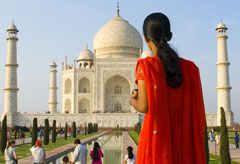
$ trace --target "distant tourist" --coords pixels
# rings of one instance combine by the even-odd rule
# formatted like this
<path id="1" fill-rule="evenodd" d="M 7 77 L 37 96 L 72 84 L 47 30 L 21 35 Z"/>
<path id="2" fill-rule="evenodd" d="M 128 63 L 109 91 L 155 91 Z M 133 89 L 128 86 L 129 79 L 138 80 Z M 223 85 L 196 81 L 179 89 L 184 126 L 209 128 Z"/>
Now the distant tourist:
<path id="1" fill-rule="evenodd" d="M 142 130 L 141 130 L 136 159 L 136 164 L 146 164 L 146 162 L 153 164 L 179 163 L 184 164 L 206 164 L 204 146 L 204 140 L 206 127 L 206 119 L 201 82 L 200 73 L 199 69 L 194 62 L 180 57 L 174 49 L 169 43 L 173 36 L 169 19 L 165 14 L 156 12 L 149 15 L 145 18 L 143 25 L 143 33 L 147 46 L 152 52 L 152 56 L 138 59 L 135 71 L 136 77 L 135 81 L 139 90 L 135 89 L 129 102 L 138 112 L 145 114 Z"/>
<path id="2" fill-rule="evenodd" d="M 23 131 L 20 136 L 20 139 L 22 139 L 22 144 L 26 143 L 25 142 L 25 133 Z"/>
<path id="3" fill-rule="evenodd" d="M 73 154 L 73 159 L 72 163 L 77 164 L 86 164 L 87 162 L 87 150 L 85 145 L 80 143 L 82 142 L 78 139 L 77 139 L 74 141 L 75 147 Z"/>
<path id="4" fill-rule="evenodd" d="M 217 133 L 215 137 L 216 141 L 216 145 L 219 146 L 220 146 L 220 134 Z"/>
<path id="5" fill-rule="evenodd" d="M 125 155 L 124 160 L 124 164 L 136 164 L 136 158 L 134 154 L 133 153 L 133 149 L 130 145 L 129 147 L 127 147 L 128 154 Z"/>
<path id="6" fill-rule="evenodd" d="M 11 131 L 9 129 L 7 132 L 7 141 L 10 141 L 11 139 Z"/>
<path id="7" fill-rule="evenodd" d="M 61 138 L 64 132 L 62 128 L 60 130 L 60 138 Z"/>
<path id="8" fill-rule="evenodd" d="M 62 160 L 64 162 L 61 164 L 71 164 L 71 161 L 70 161 L 68 156 L 64 156 Z"/>
<path id="9" fill-rule="evenodd" d="M 37 140 L 35 145 L 34 146 L 30 148 L 30 151 L 32 155 L 33 159 L 33 163 L 36 164 L 41 164 L 45 163 L 46 158 L 46 154 L 44 148 L 42 146 L 41 140 Z"/>
<path id="10" fill-rule="evenodd" d="M 239 149 L 239 135 L 237 131 L 235 133 L 235 139 L 236 149 Z"/>
<path id="11" fill-rule="evenodd" d="M 214 133 L 212 129 L 209 133 L 210 142 L 212 143 L 214 140 Z"/>
<path id="12" fill-rule="evenodd" d="M 80 127 L 77 127 L 77 133 L 79 136 L 80 132 Z"/>
<path id="13" fill-rule="evenodd" d="M 41 128 L 39 132 L 39 136 L 40 140 L 42 140 L 44 135 L 44 130 Z"/>
<path id="14" fill-rule="evenodd" d="M 5 158 L 6 164 L 17 164 L 17 156 L 15 150 L 15 140 L 12 140 L 7 142 L 7 146 L 4 152 L 4 156 Z"/>
<path id="15" fill-rule="evenodd" d="M 99 144 L 100 143 L 96 142 L 95 141 L 93 149 L 90 153 L 91 158 L 92 160 L 92 164 L 102 164 L 102 162 L 101 158 L 103 158 L 103 154 Z"/>

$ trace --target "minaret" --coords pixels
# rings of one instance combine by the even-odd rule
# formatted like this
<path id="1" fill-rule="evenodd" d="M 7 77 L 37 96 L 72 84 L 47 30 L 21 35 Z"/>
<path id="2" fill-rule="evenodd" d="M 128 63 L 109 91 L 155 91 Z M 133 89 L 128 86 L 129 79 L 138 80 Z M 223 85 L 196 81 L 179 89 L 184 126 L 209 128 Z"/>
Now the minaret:
<path id="1" fill-rule="evenodd" d="M 218 98 L 217 102 L 218 104 L 217 125 L 220 125 L 221 115 L 220 111 L 220 107 L 223 107 L 225 111 L 226 117 L 227 125 L 230 126 L 233 124 L 233 114 L 231 110 L 231 104 L 230 91 L 231 89 L 229 77 L 229 68 L 230 62 L 228 61 L 227 42 L 228 35 L 226 34 L 227 28 L 223 22 L 219 23 L 216 29 L 217 33 L 217 47 L 218 51 L 217 66 L 217 96 Z"/>
<path id="2" fill-rule="evenodd" d="M 50 66 L 50 77 L 49 92 L 49 109 L 50 113 L 57 113 L 57 78 L 56 80 L 57 69 L 56 71 L 57 66 L 55 62 L 53 60 L 53 62 Z"/>
<path id="3" fill-rule="evenodd" d="M 17 93 L 19 89 L 18 90 L 17 83 L 17 66 L 18 68 L 17 59 L 17 43 L 18 39 L 17 36 L 18 30 L 16 26 L 14 25 L 14 21 L 9 27 L 7 30 L 8 34 L 7 41 L 7 55 L 5 68 L 6 68 L 5 80 L 4 97 L 4 115 L 12 116 L 17 114 Z M 11 118 L 7 120 L 9 121 L 12 126 L 13 122 Z"/>

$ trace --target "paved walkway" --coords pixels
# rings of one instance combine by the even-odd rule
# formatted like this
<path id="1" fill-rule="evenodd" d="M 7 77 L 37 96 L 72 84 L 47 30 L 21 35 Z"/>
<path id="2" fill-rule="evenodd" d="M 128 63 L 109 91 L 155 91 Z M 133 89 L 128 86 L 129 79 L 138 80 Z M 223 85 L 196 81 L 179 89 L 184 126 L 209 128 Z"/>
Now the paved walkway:
<path id="1" fill-rule="evenodd" d="M 62 146 L 46 152 L 46 155 L 47 163 L 57 157 L 57 158 L 62 156 L 63 155 L 67 153 L 65 152 L 71 152 L 74 148 L 74 144 L 69 144 Z M 102 132 L 102 133 L 95 135 L 91 137 L 86 138 L 81 140 L 82 143 L 85 143 L 93 140 L 99 137 L 108 133 L 109 132 Z M 29 164 L 33 162 L 31 161 L 33 161 L 31 156 L 20 160 L 19 160 L 18 164 Z"/>
<path id="2" fill-rule="evenodd" d="M 236 149 L 236 146 L 232 144 L 229 145 L 229 146 L 231 158 L 233 161 L 240 162 L 240 149 Z M 215 142 L 211 143 L 210 141 L 209 144 L 209 149 L 210 153 L 217 155 L 220 155 L 219 149 L 219 145 L 218 148 L 216 145 L 215 147 Z"/>
<path id="3" fill-rule="evenodd" d="M 133 152 L 136 156 L 137 148 L 137 146 L 133 140 L 129 135 L 128 132 L 124 131 L 123 132 L 122 136 L 123 134 L 123 152 L 122 150 L 123 154 L 123 159 L 127 153 L 128 155 L 127 148 L 128 146 L 132 146 L 133 148 Z"/>

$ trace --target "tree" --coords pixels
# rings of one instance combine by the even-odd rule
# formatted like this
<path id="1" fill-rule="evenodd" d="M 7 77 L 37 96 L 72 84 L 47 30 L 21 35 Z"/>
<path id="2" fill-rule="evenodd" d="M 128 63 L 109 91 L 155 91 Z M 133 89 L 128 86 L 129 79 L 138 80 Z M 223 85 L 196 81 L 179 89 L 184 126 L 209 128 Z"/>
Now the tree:
<path id="1" fill-rule="evenodd" d="M 53 120 L 52 133 L 52 142 L 55 143 L 56 141 L 57 136 L 56 129 L 56 120 Z"/>
<path id="2" fill-rule="evenodd" d="M 47 119 L 45 119 L 45 123 L 44 132 L 44 145 L 48 145 L 49 143 L 49 120 Z"/>
<path id="3" fill-rule="evenodd" d="M 36 142 L 38 137 L 38 131 L 37 118 L 34 118 L 33 121 L 32 135 L 32 145 L 35 145 Z"/>
<path id="4" fill-rule="evenodd" d="M 139 122 L 135 124 L 135 130 L 134 128 L 135 132 L 137 132 L 139 135 L 141 131 L 141 123 Z"/>
<path id="5" fill-rule="evenodd" d="M 1 151 L 4 155 L 4 151 L 6 147 L 7 143 L 7 116 L 4 116 L 3 120 L 2 121 L 1 137 Z"/>
<path id="6" fill-rule="evenodd" d="M 85 122 L 85 135 L 87 135 L 87 124 Z"/>
<path id="7" fill-rule="evenodd" d="M 68 128 L 67 122 L 65 125 L 65 129 L 64 133 L 65 131 L 65 137 L 64 135 L 65 140 L 67 140 Z"/>
<path id="8" fill-rule="evenodd" d="M 72 125 L 73 134 L 72 132 L 73 138 L 76 138 L 76 122 L 73 122 Z"/>
<path id="9" fill-rule="evenodd" d="M 93 131 L 93 125 L 94 124 L 90 123 L 88 125 L 88 134 L 91 134 Z"/>
<path id="10" fill-rule="evenodd" d="M 226 164 L 230 164 L 231 162 L 231 160 L 229 150 L 228 134 L 228 130 L 226 125 L 226 121 L 225 112 L 223 107 L 220 108 L 221 112 L 221 121 L 220 138 L 220 151 L 221 163 Z"/>
<path id="11" fill-rule="evenodd" d="M 205 135 L 204 139 L 205 137 L 204 143 L 205 153 L 206 163 L 209 163 L 209 151 L 208 138 L 208 132 L 206 127 L 205 131 Z"/>

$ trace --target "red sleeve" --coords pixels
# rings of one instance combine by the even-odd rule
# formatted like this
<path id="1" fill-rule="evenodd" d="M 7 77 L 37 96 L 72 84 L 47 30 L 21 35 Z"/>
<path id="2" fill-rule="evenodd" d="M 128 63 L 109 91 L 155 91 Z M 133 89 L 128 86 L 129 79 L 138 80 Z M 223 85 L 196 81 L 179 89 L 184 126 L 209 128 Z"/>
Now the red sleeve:
<path id="1" fill-rule="evenodd" d="M 144 67 L 143 69 L 144 66 L 141 60 L 138 60 L 136 67 L 135 73 L 136 71 L 136 77 L 135 82 L 137 85 L 138 81 L 139 80 L 145 80 L 145 76 L 143 71 Z"/>

